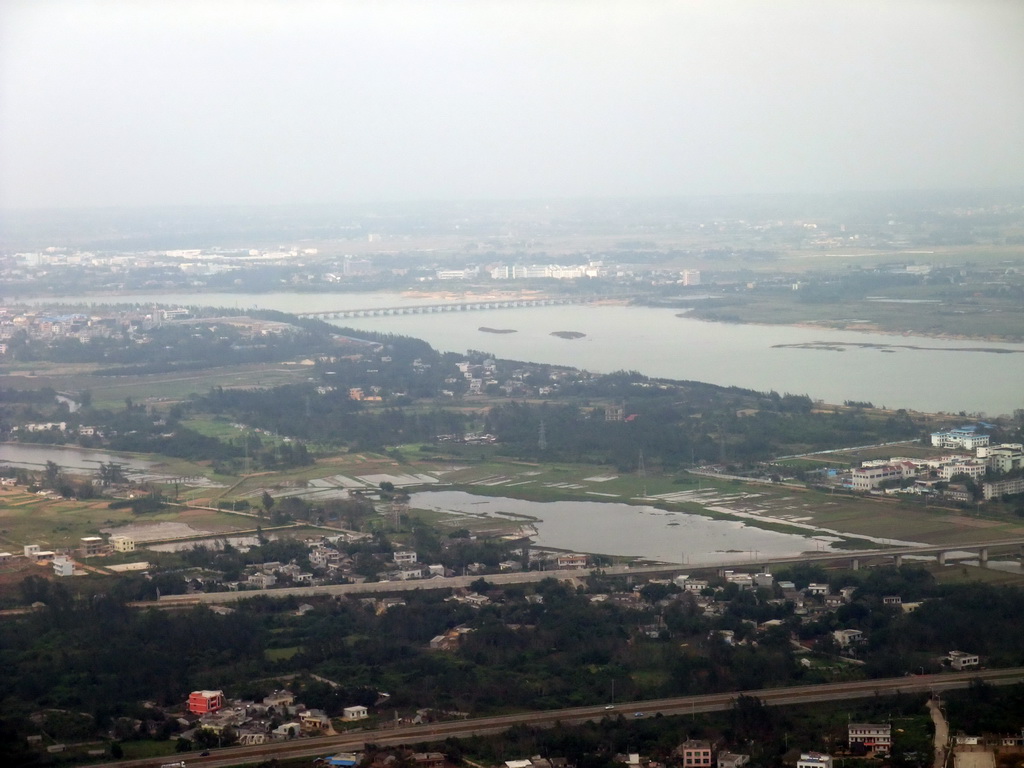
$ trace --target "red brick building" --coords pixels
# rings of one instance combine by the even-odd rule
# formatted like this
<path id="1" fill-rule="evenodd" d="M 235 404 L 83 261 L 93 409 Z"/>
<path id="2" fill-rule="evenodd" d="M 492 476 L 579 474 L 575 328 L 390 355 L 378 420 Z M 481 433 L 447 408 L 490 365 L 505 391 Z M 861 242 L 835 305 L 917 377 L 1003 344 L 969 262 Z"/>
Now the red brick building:
<path id="1" fill-rule="evenodd" d="M 190 694 L 188 701 L 188 711 L 194 714 L 201 715 L 218 711 L 224 707 L 224 696 L 222 691 L 216 690 L 204 690 L 200 691 L 195 691 Z"/>

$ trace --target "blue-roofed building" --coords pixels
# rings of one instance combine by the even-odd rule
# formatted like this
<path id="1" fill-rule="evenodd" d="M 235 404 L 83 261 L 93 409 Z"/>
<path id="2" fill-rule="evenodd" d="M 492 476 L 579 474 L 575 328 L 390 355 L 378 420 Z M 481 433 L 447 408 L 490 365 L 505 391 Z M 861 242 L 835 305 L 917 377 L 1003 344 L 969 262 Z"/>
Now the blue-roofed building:
<path id="1" fill-rule="evenodd" d="M 358 764 L 360 757 L 355 753 L 339 753 L 329 757 L 322 758 L 323 762 L 328 765 L 343 768 L 350 768 Z"/>

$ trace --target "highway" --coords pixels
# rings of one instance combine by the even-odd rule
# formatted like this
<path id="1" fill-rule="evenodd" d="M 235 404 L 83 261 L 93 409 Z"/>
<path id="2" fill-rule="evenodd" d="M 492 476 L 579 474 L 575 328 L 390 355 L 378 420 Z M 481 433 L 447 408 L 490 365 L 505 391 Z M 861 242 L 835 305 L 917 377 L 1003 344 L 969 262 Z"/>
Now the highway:
<path id="1" fill-rule="evenodd" d="M 928 545 L 865 550 L 845 550 L 841 552 L 811 552 L 795 556 L 753 559 L 748 556 L 714 563 L 688 564 L 623 565 L 600 569 L 605 575 L 626 576 L 662 576 L 686 572 L 724 568 L 748 568 L 801 563 L 825 563 L 857 560 L 862 562 L 874 558 L 892 559 L 908 556 L 935 556 L 954 551 L 973 551 L 1024 547 L 1024 537 L 950 545 Z M 159 602 L 137 602 L 136 607 L 151 606 L 169 608 L 200 604 L 234 602 L 259 596 L 274 597 L 387 593 L 406 591 L 463 588 L 478 580 L 481 576 L 457 576 L 395 582 L 373 582 L 357 584 L 330 585 L 262 590 L 252 590 L 160 596 Z M 492 584 L 505 584 L 537 582 L 547 578 L 566 580 L 586 579 L 593 569 L 566 569 L 561 570 L 490 574 L 483 577 Z"/>
<path id="2" fill-rule="evenodd" d="M 996 685 L 1007 685 L 1024 681 L 1024 667 L 1006 669 L 881 679 L 851 682 L 746 691 L 562 709 L 386 729 L 358 731 L 333 736 L 282 741 L 251 747 L 235 747 L 216 750 L 208 757 L 200 757 L 194 752 L 171 758 L 153 758 L 105 763 L 94 768 L 151 768 L 180 759 L 185 760 L 188 768 L 227 768 L 276 758 L 280 759 L 327 756 L 339 752 L 360 751 L 368 743 L 386 746 L 441 741 L 445 738 L 495 734 L 519 724 L 545 728 L 557 723 L 574 724 L 598 720 L 606 716 L 649 717 L 657 715 L 687 715 L 728 710 L 739 695 L 755 696 L 769 706 L 778 706 L 842 700 L 905 693 L 923 694 L 965 688 L 976 678 Z"/>

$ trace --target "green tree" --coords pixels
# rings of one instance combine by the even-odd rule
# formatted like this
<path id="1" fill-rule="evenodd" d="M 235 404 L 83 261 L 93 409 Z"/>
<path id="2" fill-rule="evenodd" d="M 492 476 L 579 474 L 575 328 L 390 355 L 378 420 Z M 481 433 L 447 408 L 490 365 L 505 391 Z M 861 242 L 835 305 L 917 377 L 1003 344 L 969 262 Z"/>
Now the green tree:
<path id="1" fill-rule="evenodd" d="M 49 459 L 45 465 L 43 472 L 43 477 L 42 481 L 45 488 L 54 489 L 60 484 L 62 475 L 60 466 Z"/>

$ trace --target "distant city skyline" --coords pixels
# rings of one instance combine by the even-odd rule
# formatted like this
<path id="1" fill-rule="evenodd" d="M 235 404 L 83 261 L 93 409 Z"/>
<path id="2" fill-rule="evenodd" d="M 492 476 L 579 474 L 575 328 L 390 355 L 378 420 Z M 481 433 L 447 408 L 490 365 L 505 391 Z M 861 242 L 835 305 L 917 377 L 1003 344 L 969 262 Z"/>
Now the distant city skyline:
<path id="1" fill-rule="evenodd" d="M 408 201 L 645 197 L 1007 187 L 1024 185 L 1024 2 L 946 0 L 873 0 L 670 2 L 413 1 L 209 0 L 115 2 L 111 0 L 10 0 L 0 6 L 0 208 L 196 205 L 266 205 Z"/>

